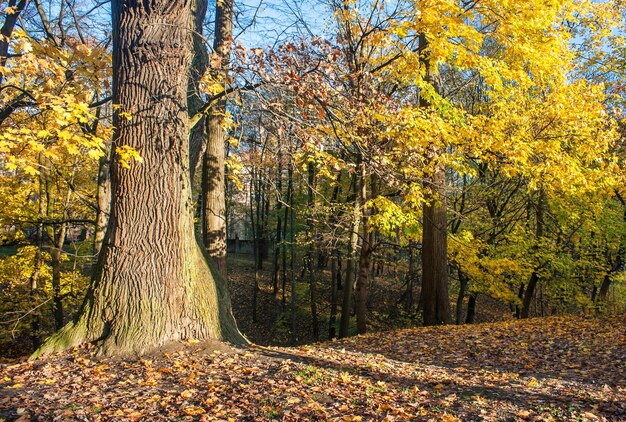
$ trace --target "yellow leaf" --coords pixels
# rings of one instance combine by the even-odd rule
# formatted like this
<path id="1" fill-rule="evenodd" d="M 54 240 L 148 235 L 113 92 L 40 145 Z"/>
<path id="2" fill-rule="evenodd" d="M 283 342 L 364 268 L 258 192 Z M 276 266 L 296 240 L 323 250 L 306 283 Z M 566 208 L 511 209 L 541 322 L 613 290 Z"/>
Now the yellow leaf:
<path id="1" fill-rule="evenodd" d="M 29 165 L 24 168 L 24 172 L 27 174 L 34 176 L 39 174 L 39 171 L 33 167 Z"/>
<path id="2" fill-rule="evenodd" d="M 193 416 L 200 415 L 206 413 L 206 411 L 204 408 L 196 406 L 188 406 L 183 409 L 183 412 L 188 415 Z"/>
<path id="3" fill-rule="evenodd" d="M 534 378 L 531 378 L 531 379 L 527 384 L 528 387 L 534 388 L 539 386 L 540 385 L 538 381 Z"/>

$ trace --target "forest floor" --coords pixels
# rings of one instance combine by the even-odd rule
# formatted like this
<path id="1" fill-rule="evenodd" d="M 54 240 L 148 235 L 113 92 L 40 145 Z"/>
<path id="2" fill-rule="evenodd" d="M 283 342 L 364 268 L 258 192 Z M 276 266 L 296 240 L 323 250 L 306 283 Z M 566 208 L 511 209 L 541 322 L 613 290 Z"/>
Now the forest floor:
<path id="1" fill-rule="evenodd" d="M 347 421 L 402 420 L 626 420 L 626 318 L 552 317 L 471 325 L 406 329 L 290 348 L 253 346 L 243 349 L 193 342 L 177 351 L 135 360 L 97 359 L 88 347 L 33 361 L 0 366 L 0 419 L 13 420 L 308 420 L 334 419 Z"/>

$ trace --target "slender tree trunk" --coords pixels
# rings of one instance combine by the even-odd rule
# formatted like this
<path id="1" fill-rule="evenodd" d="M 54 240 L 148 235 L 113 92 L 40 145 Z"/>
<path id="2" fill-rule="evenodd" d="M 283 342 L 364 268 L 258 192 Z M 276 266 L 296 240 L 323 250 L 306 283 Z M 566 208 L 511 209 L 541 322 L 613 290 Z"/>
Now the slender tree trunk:
<path id="1" fill-rule="evenodd" d="M 200 81 L 209 67 L 210 61 L 208 52 L 203 35 L 204 25 L 204 21 L 208 6 L 208 0 L 193 0 L 194 4 L 192 8 L 192 16 L 194 28 L 192 36 L 193 40 L 193 57 L 188 86 L 187 100 L 189 117 L 193 117 L 199 111 L 204 104 L 200 87 Z M 193 185 L 197 169 L 206 148 L 206 119 L 203 115 L 191 130 L 189 144 L 190 180 Z M 202 197 L 204 193 L 200 192 L 200 196 Z M 200 215 L 204 214 L 203 208 Z M 201 205 L 203 205 L 203 200 L 201 199 Z"/>
<path id="2" fill-rule="evenodd" d="M 64 324 L 64 313 L 61 289 L 62 289 L 61 282 L 61 266 L 62 250 L 65 242 L 67 223 L 62 223 L 59 228 L 54 230 L 55 234 L 53 247 L 50 253 L 51 257 L 52 277 L 53 297 L 55 328 L 56 330 L 60 330 Z"/>
<path id="3" fill-rule="evenodd" d="M 539 279 L 536 271 L 533 271 L 527 285 L 524 295 L 522 303 L 522 307 L 520 317 L 523 319 L 528 318 L 530 313 L 530 307 L 535 290 Z"/>
<path id="4" fill-rule="evenodd" d="M 113 160 L 111 166 L 112 203 L 108 234 L 105 240 L 98 267 L 81 310 L 74 320 L 46 341 L 32 357 L 65 349 L 84 342 L 93 342 L 101 353 L 122 355 L 146 353 L 169 342 L 207 338 L 242 343 L 246 342 L 237 329 L 230 307 L 228 293 L 218 273 L 211 270 L 194 236 L 192 201 L 188 169 L 189 127 L 187 108 L 187 91 L 192 44 L 192 2 L 157 0 L 142 2 L 126 0 L 113 0 L 113 103 L 120 105 L 114 114 L 113 150 L 118 145 L 127 145 L 139 151 L 144 163 L 132 163 L 130 169 L 123 169 L 118 160 Z M 132 121 L 118 116 L 120 111 L 133 113 Z"/>
<path id="5" fill-rule="evenodd" d="M 286 293 L 287 271 L 287 245 L 286 241 L 287 237 L 287 230 L 289 215 L 292 211 L 290 206 L 285 206 L 284 219 L 283 230 L 282 235 L 283 243 L 281 247 L 282 257 L 282 284 L 281 289 L 282 293 L 281 300 L 283 311 L 285 310 L 286 306 Z M 288 181 L 288 186 L 286 199 L 289 204 L 293 203 L 292 202 L 291 198 L 292 196 L 292 183 Z M 291 180 L 291 176 L 289 176 L 289 180 Z"/>
<path id="6" fill-rule="evenodd" d="M 202 176 L 203 208 L 203 241 L 208 253 L 213 259 L 216 265 L 216 268 L 222 277 L 226 277 L 226 231 L 224 185 L 224 145 L 220 144 L 219 149 L 215 142 L 207 144 L 206 150 L 203 156 Z"/>
<path id="7" fill-rule="evenodd" d="M 30 299 L 33 306 L 38 306 L 40 299 L 40 291 L 39 280 L 43 258 L 42 254 L 44 238 L 44 225 L 41 221 L 37 226 L 36 239 L 37 245 L 33 265 L 33 271 L 30 278 Z M 42 151 L 39 155 L 40 171 L 38 178 L 39 182 L 38 214 L 40 219 L 44 218 L 46 214 L 45 185 L 45 157 Z M 41 346 L 40 323 L 40 312 L 35 310 L 32 314 L 31 325 L 31 341 L 35 350 Z"/>
<path id="8" fill-rule="evenodd" d="M 335 243 L 332 248 L 331 257 L 330 256 L 331 264 L 330 308 L 329 317 L 329 327 L 328 338 L 332 339 L 336 337 L 336 324 L 338 304 L 338 291 L 341 287 L 341 282 L 340 278 L 341 270 L 341 266 L 340 253 L 338 248 Z M 335 204 L 338 199 L 340 188 L 340 183 L 342 176 L 342 172 L 340 172 L 337 177 L 336 183 L 333 189 L 331 204 Z M 335 226 L 337 222 L 337 215 L 333 213 L 330 219 L 330 226 L 331 228 Z"/>
<path id="9" fill-rule="evenodd" d="M 529 317 L 530 313 L 530 308 L 537 284 L 539 282 L 538 269 L 535 269 L 531 275 L 525 290 L 522 303 L 522 307 L 520 317 L 524 319 Z M 539 242 L 543 236 L 544 226 L 545 193 L 541 187 L 538 196 L 538 202 L 536 208 L 536 226 L 535 233 L 536 241 Z"/>
<path id="10" fill-rule="evenodd" d="M 269 179 L 266 174 L 263 174 L 261 188 L 262 186 L 261 194 L 262 204 L 260 224 L 261 223 L 260 229 L 261 249 L 260 248 L 261 256 L 260 268 L 261 270 L 263 261 L 267 260 L 269 256 L 269 247 L 270 245 L 268 237 L 269 231 L 270 198 L 269 192 Z"/>
<path id="11" fill-rule="evenodd" d="M 287 187 L 286 204 L 284 214 L 284 219 L 282 237 L 283 241 L 282 250 L 282 287 L 281 285 L 282 295 L 281 300 L 283 312 L 286 310 L 286 286 L 288 277 L 287 276 L 287 229 L 289 224 L 291 224 L 293 219 L 290 219 L 290 214 L 294 212 L 291 206 L 293 203 L 293 176 L 292 157 L 290 153 L 289 157 L 290 161 L 287 167 L 288 178 L 287 183 Z"/>
<path id="12" fill-rule="evenodd" d="M 264 236 L 264 202 L 263 198 L 264 194 L 264 188 L 265 184 L 263 180 L 264 178 L 260 170 L 258 170 L 257 183 L 255 194 L 256 216 L 256 238 L 255 245 L 258 255 L 258 259 L 256 263 L 256 270 L 263 270 L 263 263 L 266 253 L 264 252 L 266 247 Z"/>
<path id="13" fill-rule="evenodd" d="M 278 155 L 277 186 L 276 214 L 277 216 L 273 262 L 273 273 L 272 277 L 273 289 L 273 295 L 276 296 L 278 292 L 279 278 L 280 269 L 279 266 L 279 258 L 282 247 L 282 211 L 282 155 L 279 148 Z"/>
<path id="14" fill-rule="evenodd" d="M 523 302 L 525 287 L 525 283 L 521 282 L 518 290 L 518 294 L 517 296 L 520 304 Z M 515 308 L 515 314 L 516 318 L 521 318 L 521 309 L 522 311 L 521 305 L 518 304 Z"/>
<path id="15" fill-rule="evenodd" d="M 598 297 L 600 301 L 606 301 L 611 283 L 611 279 L 610 275 L 606 275 L 603 279 L 599 290 Z"/>
<path id="16" fill-rule="evenodd" d="M 463 317 L 464 313 L 463 304 L 466 293 L 467 292 L 468 282 L 469 281 L 467 277 L 460 267 L 458 269 L 458 274 L 460 286 L 459 292 L 457 297 L 456 308 L 456 324 L 459 325 L 463 323 Z"/>
<path id="17" fill-rule="evenodd" d="M 607 300 L 608 295 L 612 282 L 612 275 L 622 269 L 623 263 L 623 257 L 624 251 L 621 247 L 618 252 L 618 255 L 615 263 L 612 267 L 609 273 L 605 275 L 601 284 L 599 291 L 597 291 L 597 297 L 599 301 L 604 302 Z M 594 285 L 594 291 L 596 290 Z"/>
<path id="18" fill-rule="evenodd" d="M 93 253 L 94 251 L 94 267 L 97 263 L 97 258 L 102 247 L 108 224 L 111 202 L 110 179 L 109 164 L 110 166 L 110 150 L 106 155 L 99 160 L 97 187 L 96 195 L 97 207 Z"/>
<path id="19" fill-rule="evenodd" d="M 473 293 L 469 295 L 468 301 L 467 314 L 465 323 L 468 324 L 473 324 L 475 321 L 476 306 L 477 302 L 478 293 Z"/>
<path id="20" fill-rule="evenodd" d="M 252 296 L 252 321 L 257 323 L 257 303 L 259 287 L 259 256 L 258 221 L 258 188 L 256 178 L 257 169 L 253 168 L 252 170 L 250 188 L 250 205 L 249 203 L 250 220 L 252 231 L 253 244 L 254 266 L 254 280 Z M 255 218 L 255 209 L 254 204 L 256 203 L 257 218 Z"/>
<path id="21" fill-rule="evenodd" d="M 14 0 L 9 0 L 7 6 L 14 8 L 14 13 L 6 15 L 5 20 L 0 30 L 0 66 L 4 67 L 6 64 L 8 56 L 8 49 L 11 36 L 20 14 L 28 3 L 28 0 L 22 0 L 18 1 Z M 2 72 L 0 72 L 0 85 L 2 82 L 4 77 Z"/>
<path id="22" fill-rule="evenodd" d="M 401 299 L 403 302 L 403 309 L 406 314 L 410 313 L 413 307 L 414 303 L 414 293 L 413 293 L 415 281 L 417 276 L 417 269 L 415 251 L 413 247 L 409 246 L 409 267 L 405 277 L 406 279 L 406 288 L 402 298 Z"/>
<path id="23" fill-rule="evenodd" d="M 290 160 L 288 172 L 288 190 L 290 193 L 289 197 L 290 241 L 290 272 L 291 296 L 291 336 L 290 341 L 292 345 L 296 345 L 297 337 L 297 308 L 298 299 L 297 294 L 297 283 L 295 275 L 295 218 L 293 194 L 293 173 L 294 165 L 293 161 Z"/>
<path id="24" fill-rule="evenodd" d="M 313 188 L 315 180 L 314 167 L 312 162 L 309 162 L 307 168 L 307 176 L 308 174 L 307 186 L 308 202 L 307 200 L 308 210 L 307 222 L 308 230 L 308 240 L 307 255 L 305 259 L 308 271 L 310 295 L 310 304 L 312 323 L 312 332 L 314 340 L 319 340 L 319 326 L 317 308 L 317 284 L 315 278 L 315 267 L 313 263 L 314 249 L 314 222 L 312 214 L 314 211 L 315 201 Z"/>
<path id="25" fill-rule="evenodd" d="M 42 224 L 39 224 L 37 231 L 37 239 L 38 247 L 35 253 L 33 268 L 30 279 L 30 299 L 33 307 L 38 305 L 40 300 L 39 277 L 40 276 L 42 259 L 43 235 Z M 31 340 L 33 347 L 35 350 L 41 346 L 40 323 L 41 319 L 39 311 L 33 311 L 30 325 L 31 331 Z"/>
<path id="26" fill-rule="evenodd" d="M 206 120 L 207 136 L 207 144 L 203 160 L 203 178 L 206 182 L 203 189 L 205 200 L 204 242 L 209 254 L 215 261 L 218 270 L 225 279 L 227 274 L 226 263 L 226 229 L 225 188 L 225 152 L 226 132 L 223 126 L 223 122 L 226 112 L 226 98 L 222 97 L 210 110 Z M 227 86 L 228 82 L 232 37 L 233 15 L 234 0 L 221 0 L 216 2 L 215 28 L 214 41 L 213 45 L 215 62 L 212 67 L 211 76 L 221 84 Z"/>
<path id="27" fill-rule="evenodd" d="M 346 271 L 343 286 L 343 294 L 341 315 L 339 337 L 343 338 L 347 336 L 349 332 L 350 321 L 350 317 L 352 306 L 352 300 L 354 277 L 355 258 L 358 247 L 359 227 L 361 219 L 361 205 L 357 195 L 355 201 L 353 215 L 353 220 L 350 237 L 350 256 L 347 257 Z M 354 181 L 354 186 L 355 194 L 358 189 L 358 182 Z"/>
<path id="28" fill-rule="evenodd" d="M 367 295 L 372 253 L 374 241 L 374 232 L 370 231 L 369 222 L 369 218 L 371 211 L 368 209 L 364 209 L 361 216 L 361 221 L 363 234 L 362 239 L 362 244 L 359 259 L 359 267 L 355 292 L 355 301 L 357 328 L 358 334 L 364 334 L 367 330 Z M 366 204 L 368 200 L 367 189 L 367 177 L 365 165 L 361 164 L 359 203 Z M 377 194 L 375 186 L 376 182 L 376 176 L 372 174 L 371 178 L 372 190 L 371 194 L 374 198 Z"/>
<path id="29" fill-rule="evenodd" d="M 592 288 L 591 297 L 590 297 L 592 302 L 595 302 L 597 297 L 598 289 L 596 285 L 595 284 Z"/>
<path id="30" fill-rule="evenodd" d="M 329 327 L 328 338 L 332 339 L 336 337 L 336 325 L 338 301 L 339 274 L 341 271 L 341 263 L 338 258 L 338 250 L 335 248 L 331 257 L 331 279 L 330 300 Z"/>
<path id="31" fill-rule="evenodd" d="M 67 227 L 67 223 L 64 222 L 57 225 L 52 226 L 49 232 L 51 243 L 51 248 L 50 252 L 52 272 L 53 304 L 53 313 L 55 324 L 55 329 L 60 330 L 64 324 L 64 318 L 63 299 L 61 291 L 62 289 L 62 278 L 61 263 L 63 248 L 65 242 Z M 73 191 L 68 187 L 65 199 L 62 203 L 63 211 L 63 221 L 69 218 L 68 210 L 71 202 Z M 47 212 L 49 216 L 53 208 L 49 205 Z M 74 177 L 73 173 L 70 180 L 70 186 Z"/>
<path id="32" fill-rule="evenodd" d="M 604 277 L 599 290 L 594 286 L 594 291 L 592 301 L 596 301 L 596 293 L 598 301 L 604 302 L 607 300 L 608 294 L 613 280 L 611 275 L 623 269 L 624 263 L 624 256 L 626 253 L 626 249 L 622 244 L 618 250 L 616 259 L 609 273 Z M 622 221 L 626 223 L 626 200 L 616 191 L 616 195 L 623 208 Z"/>

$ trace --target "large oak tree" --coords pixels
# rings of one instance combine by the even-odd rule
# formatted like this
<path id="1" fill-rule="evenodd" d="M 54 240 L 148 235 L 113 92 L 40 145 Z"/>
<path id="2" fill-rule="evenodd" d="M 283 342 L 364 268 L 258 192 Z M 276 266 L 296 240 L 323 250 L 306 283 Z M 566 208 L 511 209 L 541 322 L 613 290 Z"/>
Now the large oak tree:
<path id="1" fill-rule="evenodd" d="M 230 307 L 229 297 L 221 279 L 211 267 L 194 234 L 188 153 L 189 145 L 189 121 L 187 107 L 188 81 L 191 67 L 194 0 L 154 0 L 150 2 L 127 0 L 113 0 L 113 97 L 115 106 L 113 147 L 128 146 L 138 151 L 144 161 L 124 168 L 118 159 L 113 160 L 111 168 L 112 207 L 108 232 L 93 280 L 82 308 L 73 321 L 47 340 L 35 356 L 62 350 L 86 342 L 93 342 L 103 354 L 142 354 L 167 343 L 190 339 L 214 339 L 240 343 L 245 341 L 237 329 Z"/>

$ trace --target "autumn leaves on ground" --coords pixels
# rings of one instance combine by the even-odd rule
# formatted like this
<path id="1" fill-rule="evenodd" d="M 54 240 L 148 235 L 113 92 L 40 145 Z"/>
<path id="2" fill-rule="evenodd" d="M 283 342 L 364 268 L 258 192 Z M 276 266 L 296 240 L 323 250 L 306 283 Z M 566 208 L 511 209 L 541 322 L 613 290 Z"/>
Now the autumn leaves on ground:
<path id="1" fill-rule="evenodd" d="M 8 420 L 53 420 L 325 420 L 624 420 L 626 416 L 626 322 L 623 317 L 602 319 L 575 317 L 556 317 L 474 325 L 420 328 L 373 334 L 294 348 L 252 346 L 246 349 L 231 349 L 217 344 L 189 343 L 185 348 L 137 360 L 98 359 L 86 348 L 49 358 L 2 367 L 0 416 Z"/>

